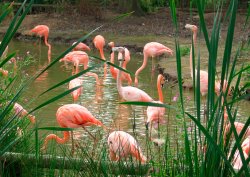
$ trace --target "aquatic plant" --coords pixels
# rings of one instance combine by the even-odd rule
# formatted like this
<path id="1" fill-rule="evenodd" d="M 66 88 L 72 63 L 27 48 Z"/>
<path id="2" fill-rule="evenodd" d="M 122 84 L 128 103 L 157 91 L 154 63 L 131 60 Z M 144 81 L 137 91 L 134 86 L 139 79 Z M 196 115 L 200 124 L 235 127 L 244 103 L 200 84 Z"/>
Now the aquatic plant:
<path id="1" fill-rule="evenodd" d="M 205 1 L 196 1 L 197 8 L 200 19 L 200 29 L 199 33 L 203 33 L 209 55 L 208 79 L 209 85 L 206 101 L 207 113 L 202 113 L 199 76 L 201 54 L 198 47 L 198 56 L 195 55 L 197 48 L 192 44 L 193 67 L 197 67 L 197 73 L 193 80 L 193 96 L 195 112 L 191 113 L 186 110 L 185 99 L 182 88 L 182 65 L 180 43 L 178 37 L 180 27 L 177 19 L 175 1 L 171 0 L 170 5 L 173 22 L 175 29 L 175 47 L 179 87 L 178 102 L 174 105 L 140 102 L 126 102 L 121 104 L 126 104 L 148 106 L 165 107 L 168 113 L 172 111 L 176 113 L 176 120 L 178 124 L 174 131 L 174 135 L 168 133 L 168 125 L 158 126 L 158 132 L 166 131 L 163 146 L 159 141 L 155 142 L 149 141 L 147 132 L 145 140 L 148 163 L 144 165 L 131 158 L 117 162 L 110 162 L 108 157 L 106 137 L 105 132 L 99 131 L 94 135 L 100 140 L 97 145 L 93 146 L 94 142 L 88 139 L 78 142 L 74 158 L 71 153 L 70 148 L 64 145 L 59 146 L 53 143 L 46 155 L 39 152 L 42 143 L 40 131 L 48 131 L 58 133 L 75 130 L 70 128 L 50 127 L 40 127 L 37 122 L 33 127 L 27 119 L 18 119 L 18 115 L 13 112 L 14 103 L 20 100 L 24 91 L 33 81 L 50 68 L 79 43 L 87 38 L 99 28 L 97 28 L 81 38 L 72 46 L 62 53 L 35 75 L 25 79 L 17 87 L 16 76 L 5 78 L 1 75 L 0 102 L 0 174 L 4 176 L 26 176 L 30 175 L 35 176 L 87 176 L 134 175 L 169 176 L 239 176 L 243 174 L 249 177 L 249 159 L 244 159 L 241 143 L 244 134 L 250 122 L 248 117 L 241 134 L 237 135 L 234 123 L 236 119 L 238 104 L 244 97 L 237 94 L 244 71 L 249 71 L 249 65 L 236 67 L 241 45 L 238 45 L 236 52 L 232 52 L 236 16 L 238 0 L 231 0 L 224 22 L 221 17 L 223 1 L 219 1 L 212 31 L 209 37 L 204 17 Z M 228 85 L 225 92 L 221 92 L 216 98 L 214 88 L 217 75 L 217 71 L 214 67 L 219 59 L 217 55 L 222 22 L 227 23 L 228 30 L 224 50 L 224 55 L 222 61 L 221 74 L 219 78 L 228 80 Z M 39 98 L 85 73 L 104 64 L 102 63 L 88 68 L 52 86 L 41 93 L 30 102 L 30 110 L 27 114 L 32 114 L 77 89 L 78 87 L 68 90 L 45 101 L 36 107 L 32 107 L 32 103 Z M 0 46 L 0 55 L 2 54 L 24 18 L 29 11 L 33 1 L 28 4 L 24 11 L 20 10 L 27 4 L 26 0 L 13 18 Z M 224 136 L 225 128 L 224 110 L 226 110 L 231 127 L 229 132 L 235 136 L 235 141 L 231 141 Z M 231 164 L 235 150 L 239 150 L 243 165 L 237 172 Z M 4 66 L 15 54 L 8 55 L 0 61 L 0 68 Z M 236 88 L 232 92 L 232 98 L 228 99 L 227 95 L 233 82 Z M 0 17 L 1 23 L 8 12 L 8 7 Z M 104 62 L 126 72 L 129 72 L 107 61 Z M 99 57 L 91 56 L 97 60 L 103 62 Z M 153 144 L 162 145 L 157 147 Z"/>

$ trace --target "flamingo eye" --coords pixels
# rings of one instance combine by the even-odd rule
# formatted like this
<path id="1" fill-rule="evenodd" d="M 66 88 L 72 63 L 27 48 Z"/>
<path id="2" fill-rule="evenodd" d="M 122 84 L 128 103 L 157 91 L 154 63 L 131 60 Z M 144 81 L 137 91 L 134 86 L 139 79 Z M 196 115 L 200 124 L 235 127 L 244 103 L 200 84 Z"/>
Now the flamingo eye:
<path id="1" fill-rule="evenodd" d="M 112 141 L 108 142 L 111 144 L 112 144 Z"/>

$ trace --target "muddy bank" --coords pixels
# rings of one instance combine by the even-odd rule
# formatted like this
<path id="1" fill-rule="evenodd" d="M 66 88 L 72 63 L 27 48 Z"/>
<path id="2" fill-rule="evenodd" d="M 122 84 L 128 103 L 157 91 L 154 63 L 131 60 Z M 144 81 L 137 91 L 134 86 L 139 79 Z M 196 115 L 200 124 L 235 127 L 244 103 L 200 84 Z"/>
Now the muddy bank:
<path id="1" fill-rule="evenodd" d="M 173 28 L 171 16 L 169 8 L 161 8 L 156 12 L 143 16 L 137 16 L 131 15 L 119 21 L 113 21 L 114 18 L 120 15 L 114 9 L 107 9 L 102 11 L 102 18 L 97 20 L 95 16 L 74 14 L 64 13 L 44 13 L 27 15 L 15 36 L 16 39 L 21 40 L 36 40 L 37 38 L 32 36 L 29 31 L 30 29 L 39 24 L 44 24 L 50 27 L 49 41 L 52 43 L 64 43 L 71 44 L 81 37 L 99 26 L 104 25 L 96 33 L 84 42 L 91 45 L 94 35 L 100 34 L 104 36 L 107 41 L 113 40 L 132 49 L 136 52 L 142 51 L 144 44 L 153 40 L 161 43 L 166 44 L 166 39 L 169 41 L 174 42 L 174 28 Z M 177 13 L 180 30 L 178 34 L 180 38 L 188 38 L 192 35 L 189 31 L 184 29 L 185 23 L 199 24 L 199 17 L 197 12 L 193 12 L 192 17 L 189 13 L 189 11 L 178 11 Z M 246 15 L 243 12 L 238 14 L 236 22 L 235 35 L 237 40 L 243 35 L 241 27 L 245 20 Z M 211 12 L 204 15 L 208 31 L 211 31 L 215 14 Z M 11 18 L 7 18 L 1 25 L 0 30 L 0 34 L 4 34 L 6 31 L 10 22 Z M 222 32 L 221 37 L 225 37 L 227 31 L 226 29 L 227 23 L 225 20 L 222 26 Z M 246 35 L 250 34 L 250 30 L 243 33 Z"/>

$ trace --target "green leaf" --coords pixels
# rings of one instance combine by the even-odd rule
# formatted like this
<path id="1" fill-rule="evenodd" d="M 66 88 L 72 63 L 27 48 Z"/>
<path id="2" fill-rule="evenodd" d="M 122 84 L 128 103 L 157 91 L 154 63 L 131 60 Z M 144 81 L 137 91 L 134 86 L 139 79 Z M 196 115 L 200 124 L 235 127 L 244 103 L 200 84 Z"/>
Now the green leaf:
<path id="1" fill-rule="evenodd" d="M 176 111 L 176 108 L 172 106 L 165 104 L 156 103 L 150 102 L 140 102 L 134 101 L 131 101 L 127 102 L 120 102 L 119 104 L 135 105 L 144 106 L 148 106 L 159 107 L 163 107 L 171 109 L 175 109 Z"/>

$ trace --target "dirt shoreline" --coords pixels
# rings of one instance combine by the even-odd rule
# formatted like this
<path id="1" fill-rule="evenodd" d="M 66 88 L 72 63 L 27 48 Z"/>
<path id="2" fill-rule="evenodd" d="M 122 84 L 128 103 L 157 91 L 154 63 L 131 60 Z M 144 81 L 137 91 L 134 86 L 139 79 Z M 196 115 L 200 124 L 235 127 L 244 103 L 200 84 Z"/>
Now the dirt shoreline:
<path id="1" fill-rule="evenodd" d="M 119 21 L 111 20 L 120 15 L 111 10 L 104 10 L 102 19 L 96 20 L 94 16 L 81 16 L 77 15 L 73 16 L 68 14 L 48 13 L 44 13 L 32 15 L 27 15 L 16 34 L 14 38 L 22 41 L 36 40 L 37 38 L 28 31 L 38 24 L 45 24 L 50 27 L 49 41 L 52 43 L 64 43 L 71 44 L 78 39 L 99 26 L 104 25 L 101 29 L 94 33 L 94 35 L 89 38 L 84 42 L 91 46 L 93 36 L 99 34 L 104 36 L 107 41 L 120 39 L 120 43 L 130 48 L 135 50 L 135 52 L 141 52 L 145 43 L 150 42 L 151 39 L 161 43 L 166 44 L 166 38 L 170 41 L 174 42 L 174 28 L 173 28 L 171 16 L 169 8 L 162 8 L 155 12 L 142 17 L 134 16 L 129 16 Z M 185 23 L 199 24 L 199 17 L 195 12 L 190 16 L 189 12 L 183 11 L 178 11 L 177 16 L 178 16 L 180 31 L 178 34 L 180 38 L 190 38 L 191 34 L 190 31 L 184 29 Z M 235 36 L 238 41 L 242 33 L 242 25 L 245 19 L 245 15 L 239 13 L 236 21 Z M 209 32 L 212 28 L 215 13 L 207 13 L 204 16 Z M 11 18 L 9 18 L 3 22 L 0 28 L 0 34 L 4 34 L 8 27 Z M 222 32 L 221 36 L 225 37 L 227 30 L 222 24 Z M 247 36 L 250 34 L 250 30 L 244 32 Z"/>

